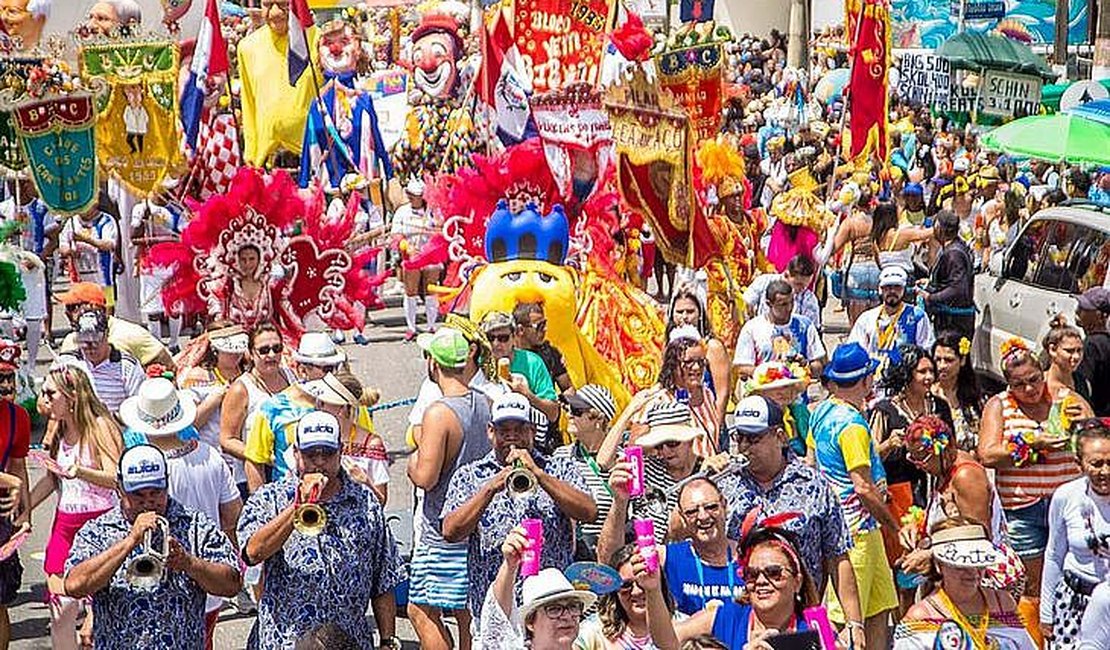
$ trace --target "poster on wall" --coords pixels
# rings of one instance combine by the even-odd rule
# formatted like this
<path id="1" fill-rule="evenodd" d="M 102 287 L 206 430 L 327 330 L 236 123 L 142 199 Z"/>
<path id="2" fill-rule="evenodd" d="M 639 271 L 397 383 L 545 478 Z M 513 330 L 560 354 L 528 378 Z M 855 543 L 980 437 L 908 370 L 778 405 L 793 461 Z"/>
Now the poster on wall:
<path id="1" fill-rule="evenodd" d="M 1054 37 L 1056 0 L 1005 0 L 992 2 L 969 0 L 968 5 L 983 5 L 980 15 L 997 16 L 998 4 L 1004 4 L 1004 13 L 1001 18 L 968 19 L 965 24 L 966 31 L 999 33 L 1017 41 L 1033 44 L 1052 44 Z M 893 44 L 895 48 L 918 48 L 935 49 L 958 31 L 958 13 L 952 12 L 952 0 L 891 0 Z M 1090 20 L 1087 2 L 1073 0 L 1069 3 L 1068 44 L 1087 43 Z"/>
<path id="2" fill-rule="evenodd" d="M 541 93 L 559 89 L 568 84 L 581 83 L 595 84 L 598 78 L 610 8 L 608 0 L 516 0 L 514 14 L 514 36 L 521 58 L 522 73 L 530 76 L 534 92 Z"/>

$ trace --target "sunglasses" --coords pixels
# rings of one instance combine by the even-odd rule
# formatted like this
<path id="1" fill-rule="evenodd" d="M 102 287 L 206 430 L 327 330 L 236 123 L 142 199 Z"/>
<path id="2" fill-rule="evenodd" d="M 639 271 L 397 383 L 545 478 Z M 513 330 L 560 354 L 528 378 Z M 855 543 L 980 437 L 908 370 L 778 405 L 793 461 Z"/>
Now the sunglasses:
<path id="1" fill-rule="evenodd" d="M 260 356 L 265 356 L 271 354 L 280 354 L 283 350 L 283 344 L 280 343 L 267 346 L 261 346 L 255 349 L 255 352 Z"/>
<path id="2" fill-rule="evenodd" d="M 49 399 L 52 399 L 60 393 L 56 389 L 42 388 L 41 391 L 41 395 Z"/>
<path id="3" fill-rule="evenodd" d="M 523 325 L 522 327 L 530 328 L 537 332 L 541 332 L 546 330 L 547 326 L 547 321 L 543 320 L 535 323 L 527 324 Z"/>
<path id="4" fill-rule="evenodd" d="M 499 335 L 487 335 L 487 337 L 491 343 L 506 343 L 510 341 L 513 335 L 510 334 L 503 334 Z"/>
<path id="5" fill-rule="evenodd" d="M 582 417 L 588 415 L 591 409 L 587 407 L 579 407 L 567 404 L 566 407 L 567 412 L 573 417 Z"/>
<path id="6" fill-rule="evenodd" d="M 693 369 L 704 368 L 707 362 L 705 358 L 696 358 L 692 359 L 684 359 L 680 362 L 683 367 Z"/>
<path id="7" fill-rule="evenodd" d="M 561 618 L 568 615 L 575 617 L 580 617 L 583 611 L 583 606 L 581 602 L 577 601 L 559 602 L 547 604 L 543 606 L 544 613 L 550 618 Z"/>
<path id="8" fill-rule="evenodd" d="M 659 444 L 658 446 L 661 447 L 672 450 L 677 448 L 684 443 L 677 441 L 667 441 Z"/>
<path id="9" fill-rule="evenodd" d="M 711 503 L 699 504 L 682 510 L 683 517 L 687 519 L 692 519 L 696 517 L 703 509 L 708 515 L 715 516 L 719 514 L 721 510 L 721 506 L 720 502 L 709 502 Z"/>
<path id="10" fill-rule="evenodd" d="M 748 566 L 743 569 L 743 578 L 746 583 L 753 584 L 758 580 L 760 576 L 765 576 L 770 582 L 779 582 L 783 580 L 785 575 L 793 575 L 793 571 L 787 568 L 777 564 L 770 564 L 763 567 Z"/>
<path id="11" fill-rule="evenodd" d="M 620 592 L 626 594 L 630 593 L 632 589 L 635 584 L 635 580 L 630 579 L 623 581 L 619 589 Z"/>
<path id="12" fill-rule="evenodd" d="M 1036 375 L 1025 380 L 1017 381 L 1012 380 L 1007 383 L 1011 389 L 1020 389 L 1026 387 L 1033 387 L 1043 383 L 1044 381 L 1044 373 L 1037 373 Z"/>

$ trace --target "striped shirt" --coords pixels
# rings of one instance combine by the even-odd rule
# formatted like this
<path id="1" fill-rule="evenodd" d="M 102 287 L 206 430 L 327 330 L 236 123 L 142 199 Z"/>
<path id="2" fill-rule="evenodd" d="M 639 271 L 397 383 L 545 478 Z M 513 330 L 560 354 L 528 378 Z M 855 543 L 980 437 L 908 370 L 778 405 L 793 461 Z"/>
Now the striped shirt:
<path id="1" fill-rule="evenodd" d="M 613 498 L 608 486 L 609 471 L 601 468 L 596 462 L 590 463 L 585 456 L 588 452 L 577 443 L 560 446 L 551 455 L 556 458 L 569 458 L 573 460 L 576 466 L 597 506 L 597 518 L 591 523 L 579 523 L 578 526 L 585 535 L 596 540 L 600 535 L 603 524 L 612 506 Z"/>
<path id="2" fill-rule="evenodd" d="M 82 356 L 74 355 L 75 363 L 83 366 L 91 379 L 92 386 L 96 395 L 113 414 L 118 413 L 119 406 L 126 399 L 136 394 L 145 376 L 143 369 L 135 358 L 112 347 L 107 359 L 101 363 L 94 366 Z"/>
<path id="3" fill-rule="evenodd" d="M 1066 449 L 1039 451 L 1040 459 L 1038 463 L 1014 467 L 997 468 L 996 487 L 1004 508 L 1012 509 L 1030 505 L 1039 500 L 1049 498 L 1059 486 L 1082 475 L 1073 454 Z M 1020 408 L 1019 404 L 1008 390 L 999 395 L 1002 403 L 1002 442 L 1010 441 L 1014 436 L 1031 431 L 1038 433 L 1043 432 L 1045 423 L 1032 420 Z"/>

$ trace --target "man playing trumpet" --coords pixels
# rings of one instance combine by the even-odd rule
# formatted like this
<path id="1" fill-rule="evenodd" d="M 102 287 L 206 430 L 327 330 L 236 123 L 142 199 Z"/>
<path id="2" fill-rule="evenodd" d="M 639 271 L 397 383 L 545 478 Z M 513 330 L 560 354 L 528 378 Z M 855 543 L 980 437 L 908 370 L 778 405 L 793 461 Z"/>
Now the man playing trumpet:
<path id="1" fill-rule="evenodd" d="M 371 605 L 380 636 L 378 647 L 401 647 L 394 636 L 396 606 L 393 590 L 404 578 L 404 571 L 394 539 L 386 523 L 380 503 L 370 490 L 353 480 L 341 466 L 340 422 L 330 412 L 312 411 L 297 422 L 294 458 L 297 472 L 261 487 L 246 502 L 237 530 L 244 561 L 249 565 L 264 564 L 265 579 L 258 612 L 258 650 L 273 650 L 292 647 L 300 635 L 323 623 L 335 623 L 354 639 L 363 650 L 373 649 L 372 629 L 365 621 L 366 606 Z"/>
<path id="2" fill-rule="evenodd" d="M 120 504 L 88 523 L 78 532 L 66 564 L 65 593 L 76 598 L 91 596 L 94 618 L 94 645 L 105 650 L 145 648 L 193 650 L 204 647 L 206 593 L 230 598 L 239 592 L 241 577 L 232 544 L 214 520 L 169 498 L 166 459 L 160 450 L 144 443 L 123 453 L 119 465 Z"/>

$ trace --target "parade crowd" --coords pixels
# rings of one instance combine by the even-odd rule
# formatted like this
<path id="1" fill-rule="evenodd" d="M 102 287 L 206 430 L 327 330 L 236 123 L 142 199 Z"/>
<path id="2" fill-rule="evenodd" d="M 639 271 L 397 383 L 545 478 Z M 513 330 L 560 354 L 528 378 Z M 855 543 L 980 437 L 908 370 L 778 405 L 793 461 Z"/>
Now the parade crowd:
<path id="1" fill-rule="evenodd" d="M 8 179 L 0 219 L 23 291 L 18 307 L 0 316 L 0 648 L 12 635 L 6 608 L 27 585 L 22 567 L 31 562 L 30 523 L 51 521 L 43 559 L 54 649 L 211 649 L 218 617 L 226 607 L 253 617 L 249 648 L 401 648 L 396 619 L 406 617 L 421 649 L 1110 649 L 1110 292 L 1102 276 L 1077 288 L 1077 310 L 1051 315 L 1043 341 L 1009 339 L 995 353 L 1000 386 L 972 370 L 972 349 L 995 345 L 976 324 L 975 276 L 997 270 L 1034 213 L 1070 200 L 1110 202 L 1110 171 L 1017 159 L 981 147 L 975 130 L 932 116 L 928 108 L 891 101 L 889 162 L 845 160 L 842 96 L 797 106 L 811 73 L 845 65 L 843 53 L 815 41 L 811 71 L 787 69 L 785 38 L 740 36 L 729 46 L 720 159 L 737 160 L 718 175 L 702 156 L 715 225 L 736 242 L 733 261 L 693 269 L 664 260 L 662 233 L 612 207 L 618 222 L 603 231 L 613 275 L 599 276 L 587 250 L 568 250 L 564 212 L 501 191 L 485 243 L 491 264 L 542 261 L 575 267 L 584 279 L 568 291 L 609 297 L 600 311 L 647 314 L 661 325 L 654 341 L 622 340 L 626 350 L 652 350 L 643 364 L 652 370 L 632 391 L 624 369 L 606 359 L 587 382 L 582 371 L 584 338 L 568 338 L 560 280 L 541 267 L 505 267 L 496 274 L 510 288 L 539 276 L 538 288 L 503 293 L 474 272 L 470 312 L 436 285 L 458 270 L 433 252 L 446 228 L 441 187 L 425 172 L 445 168 L 458 116 L 438 102 L 422 127 L 444 135 L 390 151 L 369 131 L 372 113 L 333 84 L 353 71 L 348 23 L 313 31 L 327 76 L 323 99 L 306 112 L 285 102 L 307 86 L 284 84 L 289 0 L 261 0 L 256 26 L 239 28 L 235 97 L 219 108 L 241 111 L 244 162 L 292 169 L 272 176 L 241 168 L 237 184 L 205 185 L 203 200 L 241 194 L 218 209 L 200 209 L 195 176 L 169 177 L 138 202 L 107 184 L 97 206 L 56 218 L 27 174 Z M 404 307 L 406 350 L 427 369 L 411 405 L 405 449 L 388 449 L 372 417 L 381 393 L 398 380 L 387 365 L 356 376 L 345 341 L 376 346 L 364 334 L 385 287 L 395 287 Z M 358 266 L 382 277 L 350 305 L 324 284 L 311 284 L 307 299 L 275 241 L 320 244 L 295 262 L 327 264 L 341 249 Z M 197 276 L 143 260 L 185 237 L 186 223 L 206 223 L 220 234 Z M 464 46 L 455 30 L 426 20 L 406 45 L 427 78 Z M 412 543 L 403 555 L 383 510 L 398 487 L 390 463 L 402 463 L 415 495 Z M 299 211 L 294 179 L 328 186 L 319 223 L 299 213 L 274 227 L 253 227 L 264 200 L 269 209 Z M 124 115 L 127 145 L 136 157 L 151 143 L 140 99 Z M 128 0 L 97 2 L 89 20 L 129 24 Z M 715 309 L 715 278 L 727 276 L 728 309 Z M 350 230 L 331 240 L 327 229 L 342 220 Z"/>

